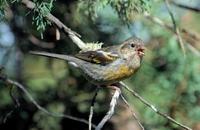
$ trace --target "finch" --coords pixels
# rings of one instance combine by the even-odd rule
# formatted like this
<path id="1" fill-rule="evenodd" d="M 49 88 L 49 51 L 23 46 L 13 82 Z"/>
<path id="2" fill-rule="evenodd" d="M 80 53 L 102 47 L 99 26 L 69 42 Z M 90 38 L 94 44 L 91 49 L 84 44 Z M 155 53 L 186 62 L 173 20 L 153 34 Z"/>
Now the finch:
<path id="1" fill-rule="evenodd" d="M 111 85 L 116 83 L 133 75 L 140 68 L 142 59 L 144 55 L 144 44 L 142 40 L 138 38 L 131 38 L 127 40 L 120 44 L 102 48 L 94 51 L 89 51 L 81 52 L 73 56 L 69 55 L 56 54 L 52 53 L 44 52 L 31 51 L 30 53 L 36 55 L 44 56 L 49 57 L 65 60 L 76 67 L 81 71 L 88 81 L 98 86 L 107 85 Z"/>

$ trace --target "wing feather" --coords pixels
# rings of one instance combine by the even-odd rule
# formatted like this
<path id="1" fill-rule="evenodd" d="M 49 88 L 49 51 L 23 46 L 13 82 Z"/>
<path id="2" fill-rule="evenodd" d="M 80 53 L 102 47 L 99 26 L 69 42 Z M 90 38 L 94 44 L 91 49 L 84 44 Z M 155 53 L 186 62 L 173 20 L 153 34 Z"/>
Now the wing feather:
<path id="1" fill-rule="evenodd" d="M 107 64 L 112 62 L 118 58 L 119 57 L 117 53 L 115 52 L 107 52 L 101 49 L 96 51 L 92 51 L 82 52 L 77 54 L 74 56 L 80 59 L 94 63 L 101 64 Z"/>

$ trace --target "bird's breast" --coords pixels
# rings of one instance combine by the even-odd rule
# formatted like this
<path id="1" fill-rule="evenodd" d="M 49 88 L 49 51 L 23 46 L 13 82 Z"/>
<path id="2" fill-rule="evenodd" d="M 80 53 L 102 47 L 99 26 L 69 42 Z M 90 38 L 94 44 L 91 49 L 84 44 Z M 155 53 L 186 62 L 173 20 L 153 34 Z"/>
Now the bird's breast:
<path id="1" fill-rule="evenodd" d="M 93 83 L 97 85 L 103 85 L 115 83 L 129 77 L 135 73 L 138 67 L 136 68 L 135 69 L 135 64 L 129 63 L 125 60 L 119 59 L 112 63 L 106 65 L 94 64 L 82 64 L 85 65 L 81 67 L 87 79 Z"/>
<path id="2" fill-rule="evenodd" d="M 111 81 L 119 81 L 126 78 L 132 76 L 130 75 L 134 74 L 134 70 L 135 69 L 131 68 L 125 64 L 122 64 L 120 65 L 109 69 L 109 67 L 105 73 L 105 76 L 104 76 L 106 80 Z"/>

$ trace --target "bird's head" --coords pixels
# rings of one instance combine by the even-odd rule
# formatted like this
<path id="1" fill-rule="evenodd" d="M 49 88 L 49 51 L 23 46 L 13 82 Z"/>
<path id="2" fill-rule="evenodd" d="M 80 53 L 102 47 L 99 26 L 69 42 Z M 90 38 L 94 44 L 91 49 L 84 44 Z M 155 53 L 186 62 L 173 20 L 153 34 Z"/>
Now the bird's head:
<path id="1" fill-rule="evenodd" d="M 120 47 L 120 51 L 124 58 L 132 57 L 133 56 L 137 56 L 141 58 L 144 56 L 144 49 L 145 51 L 144 43 L 141 39 L 137 38 L 131 38 L 127 40 L 122 43 Z"/>

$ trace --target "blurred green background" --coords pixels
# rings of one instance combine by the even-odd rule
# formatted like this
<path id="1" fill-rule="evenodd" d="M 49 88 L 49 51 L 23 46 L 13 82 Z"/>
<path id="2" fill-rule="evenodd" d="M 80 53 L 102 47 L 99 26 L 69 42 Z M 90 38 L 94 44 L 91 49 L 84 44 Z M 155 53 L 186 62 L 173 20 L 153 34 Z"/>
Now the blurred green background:
<path id="1" fill-rule="evenodd" d="M 137 74 L 124 81 L 142 96 L 161 110 L 180 122 L 196 130 L 200 130 L 200 53 L 195 51 L 200 51 L 200 40 L 190 37 L 186 35 L 182 35 L 186 51 L 185 58 L 174 33 L 165 28 L 151 21 L 142 14 L 147 11 L 153 16 L 160 18 L 166 23 L 172 25 L 171 19 L 163 0 L 93 0 L 95 1 L 87 0 L 83 1 L 73 0 L 58 0 L 52 3 L 52 1 L 45 1 L 35 0 L 36 3 L 47 2 L 51 8 L 51 13 L 62 21 L 66 25 L 81 35 L 81 39 L 86 42 L 103 42 L 105 46 L 117 44 L 130 37 L 138 37 L 145 41 L 146 50 L 144 59 L 141 67 Z M 88 119 L 90 103 L 94 94 L 95 86 L 86 81 L 77 69 L 70 66 L 65 61 L 36 56 L 30 55 L 28 51 L 32 50 L 45 51 L 72 55 L 79 52 L 78 48 L 64 33 L 60 32 L 61 36 L 60 40 L 56 40 L 56 27 L 53 25 L 48 25 L 44 18 L 40 17 L 36 12 L 29 10 L 18 1 L 1 1 L 0 44 L 0 64 L 3 69 L 1 73 L 5 74 L 9 77 L 23 84 L 39 104 L 52 112 L 61 113 L 83 118 Z M 57 118 L 49 116 L 38 110 L 30 101 L 24 93 L 13 87 L 12 94 L 19 100 L 20 106 L 16 108 L 10 94 L 10 86 L 1 81 L 0 86 L 0 130 L 6 130 L 10 129 L 21 130 L 83 130 L 89 129 L 87 125 L 64 118 Z M 124 93 L 146 130 L 181 130 L 181 128 L 171 123 L 167 120 L 153 112 L 138 100 L 124 90 Z M 200 38 L 200 12 L 196 12 L 178 7 L 171 3 L 170 6 L 176 20 L 178 27 L 187 29 Z M 113 118 L 105 125 L 104 130 L 139 130 L 135 120 L 130 116 L 130 112 L 120 100 Z M 98 95 L 96 103 L 93 123 L 97 124 L 107 112 L 112 94 L 109 89 L 102 89 Z M 200 7 L 200 1 L 196 0 L 176 0 L 175 2 L 196 8 Z M 15 108 L 11 116 L 6 115 Z"/>

